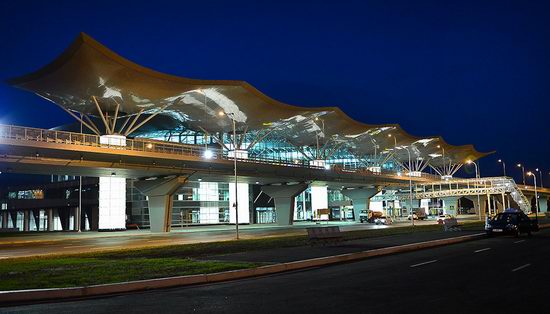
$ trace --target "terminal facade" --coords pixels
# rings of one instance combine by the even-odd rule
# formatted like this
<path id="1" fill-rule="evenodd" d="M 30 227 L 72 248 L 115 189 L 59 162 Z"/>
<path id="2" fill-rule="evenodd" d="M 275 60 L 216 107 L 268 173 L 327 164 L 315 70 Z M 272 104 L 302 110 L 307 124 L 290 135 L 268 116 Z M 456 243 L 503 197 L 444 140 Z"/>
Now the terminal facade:
<path id="1" fill-rule="evenodd" d="M 469 212 L 481 215 L 480 202 L 471 197 L 447 197 L 413 198 L 422 182 L 453 181 L 455 173 L 465 165 L 487 155 L 477 151 L 472 145 L 452 146 L 438 136 L 418 137 L 409 134 L 397 124 L 369 125 L 354 120 L 336 107 L 313 108 L 290 105 L 271 99 L 246 82 L 187 79 L 153 71 L 121 57 L 85 34 L 81 34 L 56 60 L 38 71 L 10 81 L 13 86 L 29 91 L 52 102 L 75 119 L 76 123 L 47 130 L 10 126 L 0 126 L 0 148 L 5 156 L 24 157 L 29 163 L 13 162 L 6 157 L 0 164 L 0 171 L 52 174 L 52 182 L 32 187 L 9 188 L 2 192 L 2 228 L 15 226 L 21 230 L 118 230 L 130 227 L 150 228 L 154 231 L 169 231 L 172 226 L 237 223 L 242 224 L 276 223 L 284 226 L 297 221 L 326 220 L 359 220 L 361 213 L 369 209 L 396 217 L 405 217 L 418 207 L 430 214 Z M 512 191 L 502 190 L 502 201 L 487 194 L 485 202 L 489 208 L 505 207 L 504 194 Z M 388 190 L 403 194 L 410 193 L 410 198 L 383 198 Z M 51 163 L 49 170 L 35 165 Z M 66 167 L 59 166 L 63 160 L 70 160 Z"/>

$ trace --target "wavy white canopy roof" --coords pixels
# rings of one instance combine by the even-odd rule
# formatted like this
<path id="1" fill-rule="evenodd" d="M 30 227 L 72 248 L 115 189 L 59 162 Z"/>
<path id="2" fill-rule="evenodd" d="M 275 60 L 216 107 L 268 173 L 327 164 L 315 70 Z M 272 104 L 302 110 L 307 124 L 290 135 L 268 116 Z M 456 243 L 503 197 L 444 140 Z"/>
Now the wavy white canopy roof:
<path id="1" fill-rule="evenodd" d="M 118 55 L 82 32 L 73 43 L 57 58 L 50 64 L 31 74 L 11 80 L 11 84 L 34 93 L 72 112 L 78 112 L 93 116 L 99 114 L 91 97 L 96 96 L 104 112 L 115 111 L 116 103 L 120 104 L 120 118 L 130 115 L 135 115 L 141 111 L 146 114 L 162 110 L 160 114 L 179 122 L 187 128 L 198 130 L 204 129 L 210 132 L 231 132 L 232 124 L 228 116 L 220 117 L 218 111 L 231 112 L 240 130 L 257 131 L 274 128 L 291 143 L 297 146 L 307 146 L 316 145 L 317 141 L 339 143 L 357 155 L 362 156 L 394 150 L 399 159 L 406 160 L 408 156 L 404 149 L 395 151 L 395 147 L 410 147 L 414 157 L 432 158 L 436 163 L 444 148 L 447 162 L 461 163 L 468 159 L 475 160 L 488 154 L 477 152 L 472 145 L 457 146 L 449 145 L 440 137 L 418 138 L 407 133 L 398 124 L 384 125 L 368 125 L 352 119 L 337 107 L 312 108 L 289 105 L 268 97 L 244 81 L 222 80 L 200 80 L 184 78 L 158 72 L 138 65 Z"/>

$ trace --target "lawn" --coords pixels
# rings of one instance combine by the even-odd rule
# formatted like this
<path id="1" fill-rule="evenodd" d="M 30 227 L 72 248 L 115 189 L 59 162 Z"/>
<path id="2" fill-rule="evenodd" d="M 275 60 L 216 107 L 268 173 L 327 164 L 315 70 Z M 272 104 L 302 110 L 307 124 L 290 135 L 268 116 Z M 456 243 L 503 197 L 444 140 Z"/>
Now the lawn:
<path id="1" fill-rule="evenodd" d="M 0 260 L 0 290 L 10 290 L 44 288 L 81 286 L 176 276 L 218 272 L 256 267 L 260 265 L 252 263 L 196 260 L 206 256 L 283 247 L 293 247 L 307 245 L 307 236 L 285 236 L 258 239 L 242 240 L 167 246 L 150 248 L 120 250 L 104 252 L 23 258 Z M 348 240 L 386 236 L 416 232 L 428 232 L 441 231 L 442 227 L 438 225 L 425 225 L 423 226 L 391 228 L 345 232 L 344 237 Z M 480 229 L 484 223 L 465 223 L 464 229 Z"/>

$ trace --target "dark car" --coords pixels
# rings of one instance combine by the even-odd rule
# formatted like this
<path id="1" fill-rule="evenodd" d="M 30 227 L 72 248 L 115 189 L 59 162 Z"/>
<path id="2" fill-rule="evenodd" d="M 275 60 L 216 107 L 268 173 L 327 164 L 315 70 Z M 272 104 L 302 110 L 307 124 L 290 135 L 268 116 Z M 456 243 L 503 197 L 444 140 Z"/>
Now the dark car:
<path id="1" fill-rule="evenodd" d="M 513 212 L 507 212 L 499 213 L 488 222 L 486 228 L 486 233 L 490 236 L 496 234 L 511 234 L 517 237 L 522 233 L 527 233 L 530 237 L 532 233 L 539 230 L 537 220 L 532 220 L 524 213 L 520 211 L 515 211 Z"/>

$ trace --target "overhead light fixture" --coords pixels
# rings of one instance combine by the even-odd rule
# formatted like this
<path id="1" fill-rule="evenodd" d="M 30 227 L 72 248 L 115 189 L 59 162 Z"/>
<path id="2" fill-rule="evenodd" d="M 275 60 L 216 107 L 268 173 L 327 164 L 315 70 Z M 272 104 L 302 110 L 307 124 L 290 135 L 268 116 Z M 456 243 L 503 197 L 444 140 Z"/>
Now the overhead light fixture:
<path id="1" fill-rule="evenodd" d="M 200 181 L 198 182 L 202 181 L 202 178 L 198 178 L 197 181 Z"/>
<path id="2" fill-rule="evenodd" d="M 116 176 L 116 174 L 117 173 L 113 172 L 112 171 L 111 176 Z"/>
<path id="3" fill-rule="evenodd" d="M 255 184 L 260 184 L 260 182 L 258 181 L 256 181 Z"/>
<path id="4" fill-rule="evenodd" d="M 208 159 L 212 159 L 214 155 L 212 151 L 208 149 L 206 150 L 205 150 L 203 155 L 204 157 L 204 158 Z"/>
<path id="5" fill-rule="evenodd" d="M 226 114 L 222 111 L 219 111 L 218 114 L 219 116 L 223 116 Z"/>
<path id="6" fill-rule="evenodd" d="M 330 170 L 330 165 L 329 164 L 325 164 L 324 167 L 325 170 Z"/>
<path id="7" fill-rule="evenodd" d="M 152 149 L 153 146 L 152 143 L 149 143 L 146 145 L 147 149 Z"/>

